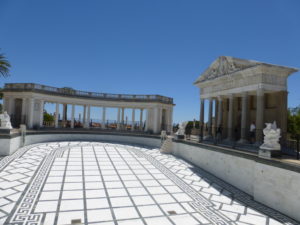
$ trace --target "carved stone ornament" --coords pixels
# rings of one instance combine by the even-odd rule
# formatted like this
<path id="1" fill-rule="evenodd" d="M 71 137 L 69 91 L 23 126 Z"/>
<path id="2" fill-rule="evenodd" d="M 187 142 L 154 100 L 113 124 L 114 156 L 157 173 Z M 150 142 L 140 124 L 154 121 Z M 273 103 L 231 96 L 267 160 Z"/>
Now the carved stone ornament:
<path id="1" fill-rule="evenodd" d="M 271 150 L 280 150 L 281 148 L 280 143 L 279 145 L 279 140 L 281 136 L 281 134 L 280 136 L 281 131 L 278 127 L 277 129 L 276 121 L 274 121 L 272 125 L 272 123 L 266 123 L 266 128 L 263 129 L 264 137 L 264 142 L 260 147 L 260 149 Z"/>
<path id="2" fill-rule="evenodd" d="M 0 114 L 1 125 L 0 129 L 12 129 L 11 123 L 10 121 L 10 117 L 6 111 L 5 110 L 3 114 Z"/>
<path id="3" fill-rule="evenodd" d="M 254 61 L 247 60 L 243 60 L 227 56 L 221 56 L 216 59 L 204 73 L 197 79 L 195 83 L 198 83 L 210 80 L 236 72 L 240 70 L 248 68 L 259 64 L 258 62 Z"/>

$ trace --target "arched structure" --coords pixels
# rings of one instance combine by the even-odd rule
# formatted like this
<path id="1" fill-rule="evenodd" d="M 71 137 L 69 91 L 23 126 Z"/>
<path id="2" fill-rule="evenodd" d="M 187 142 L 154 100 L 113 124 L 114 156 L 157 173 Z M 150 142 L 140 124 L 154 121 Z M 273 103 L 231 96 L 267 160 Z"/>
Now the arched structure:
<path id="1" fill-rule="evenodd" d="M 83 128 L 90 128 L 90 110 L 92 106 L 102 108 L 102 115 L 99 115 L 102 129 L 107 128 L 106 119 L 106 112 L 107 108 L 117 108 L 116 129 L 128 129 L 127 123 L 125 127 L 124 110 L 128 109 L 132 110 L 132 118 L 130 126 L 130 130 L 141 130 L 149 132 L 158 133 L 162 130 L 166 130 L 170 133 L 172 128 L 173 100 L 172 98 L 156 95 L 139 95 L 111 94 L 88 92 L 75 90 L 71 88 L 59 88 L 31 83 L 7 83 L 2 91 L 4 95 L 3 100 L 4 110 L 6 110 L 11 117 L 13 126 L 17 127 L 21 124 L 26 124 L 28 128 L 41 127 L 45 125 L 43 120 L 44 114 L 44 103 L 49 102 L 56 104 L 54 113 L 55 119 L 53 127 L 58 128 L 65 125 L 67 121 L 66 115 L 67 105 L 71 105 L 71 118 L 68 120 L 70 128 L 74 128 L 75 105 L 80 105 L 84 107 L 83 114 Z M 61 121 L 59 117 L 59 104 L 63 105 L 63 115 Z M 135 121 L 135 115 L 140 111 L 139 121 Z M 146 120 L 144 124 L 143 113 L 146 110 Z"/>

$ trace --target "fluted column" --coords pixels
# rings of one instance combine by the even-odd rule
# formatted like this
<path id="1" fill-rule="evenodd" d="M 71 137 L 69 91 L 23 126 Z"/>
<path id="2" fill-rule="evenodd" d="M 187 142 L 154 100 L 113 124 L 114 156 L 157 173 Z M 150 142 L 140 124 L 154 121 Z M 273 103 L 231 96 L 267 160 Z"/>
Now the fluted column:
<path id="1" fill-rule="evenodd" d="M 58 124 L 59 110 L 59 103 L 56 103 L 56 107 L 55 120 L 55 128 L 58 128 Z"/>
<path id="2" fill-rule="evenodd" d="M 106 115 L 106 107 L 103 107 L 102 110 L 102 121 L 101 128 L 104 129 L 105 129 Z"/>
<path id="3" fill-rule="evenodd" d="M 249 93 L 246 92 L 242 93 L 242 102 L 241 119 L 241 139 L 238 141 L 241 143 L 247 143 L 247 131 L 248 131 L 247 127 L 248 109 L 248 94 Z"/>
<path id="4" fill-rule="evenodd" d="M 43 127 L 44 115 L 44 100 L 41 100 L 40 103 L 40 110 L 39 114 L 40 116 L 39 123 L 39 127 Z"/>
<path id="5" fill-rule="evenodd" d="M 75 112 L 75 106 L 76 105 L 72 104 L 71 120 L 71 128 L 74 128 L 74 124 Z"/>
<path id="6" fill-rule="evenodd" d="M 204 123 L 204 107 L 205 99 L 200 99 L 200 116 L 199 125 L 200 131 L 199 136 L 200 134 L 199 138 L 199 141 L 202 141 L 203 139 Z"/>
<path id="7" fill-rule="evenodd" d="M 234 97 L 232 93 L 228 98 L 229 98 L 229 106 L 228 119 L 227 130 L 228 128 L 227 139 L 228 141 L 232 141 L 233 139 L 233 105 Z"/>
<path id="8" fill-rule="evenodd" d="M 132 109 L 132 119 L 131 130 L 133 131 L 134 130 L 135 120 L 135 109 Z"/>
<path id="9" fill-rule="evenodd" d="M 257 90 L 257 94 L 256 117 L 256 144 L 259 145 L 263 142 L 263 130 L 264 112 L 264 90 L 260 88 L 260 89 Z"/>

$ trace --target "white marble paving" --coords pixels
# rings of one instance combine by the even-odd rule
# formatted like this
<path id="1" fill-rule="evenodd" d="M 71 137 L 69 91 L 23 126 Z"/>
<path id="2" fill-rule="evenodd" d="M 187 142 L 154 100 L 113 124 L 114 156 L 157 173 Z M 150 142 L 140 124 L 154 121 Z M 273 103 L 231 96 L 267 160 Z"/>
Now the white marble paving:
<path id="1" fill-rule="evenodd" d="M 102 225 L 115 224 L 127 225 L 151 224 L 155 225 L 182 224 L 190 225 L 195 224 L 215 224 L 214 218 L 219 218 L 222 224 L 296 224 L 296 222 L 251 200 L 248 195 L 242 196 L 246 201 L 235 196 L 235 188 L 227 186 L 214 177 L 191 165 L 170 155 L 163 155 L 157 150 L 125 145 L 93 142 L 58 142 L 41 144 L 30 147 L 20 156 L 11 161 L 0 169 L 0 224 L 23 224 L 35 219 L 36 224 L 51 225 L 62 225 L 71 224 L 72 220 L 82 221 L 80 224 Z M 26 210 L 22 210 L 23 204 L 31 198 Z M 201 204 L 201 208 L 195 207 L 193 203 Z"/>

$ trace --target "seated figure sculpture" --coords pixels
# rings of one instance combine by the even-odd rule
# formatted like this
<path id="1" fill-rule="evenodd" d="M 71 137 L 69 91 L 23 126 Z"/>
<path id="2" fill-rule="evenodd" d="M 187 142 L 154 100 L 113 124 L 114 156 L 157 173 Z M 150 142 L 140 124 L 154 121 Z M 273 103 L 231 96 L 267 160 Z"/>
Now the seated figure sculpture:
<path id="1" fill-rule="evenodd" d="M 7 112 L 8 111 L 4 111 L 4 113 L 2 114 L 0 114 L 1 125 L 0 129 L 12 129 L 11 123 L 10 121 L 10 117 Z"/>
<path id="2" fill-rule="evenodd" d="M 271 150 L 280 150 L 281 148 L 280 144 L 279 143 L 279 138 L 281 137 L 280 132 L 281 132 L 279 128 L 277 128 L 276 121 L 274 121 L 272 125 L 272 123 L 266 123 L 266 127 L 263 131 L 264 135 L 264 142 L 260 147 L 260 149 Z"/>
<path id="3" fill-rule="evenodd" d="M 182 122 L 179 126 L 179 128 L 175 134 L 178 135 L 184 135 L 185 133 L 185 128 L 187 124 L 187 122 Z"/>

